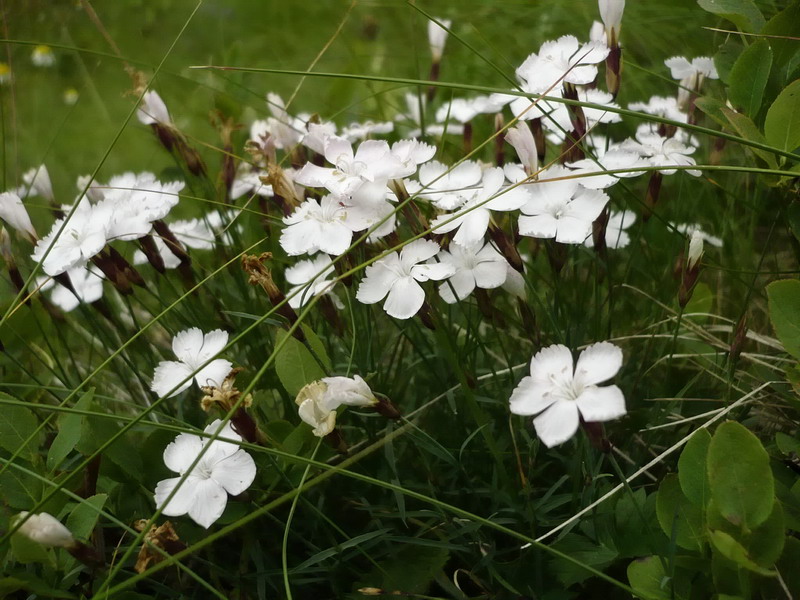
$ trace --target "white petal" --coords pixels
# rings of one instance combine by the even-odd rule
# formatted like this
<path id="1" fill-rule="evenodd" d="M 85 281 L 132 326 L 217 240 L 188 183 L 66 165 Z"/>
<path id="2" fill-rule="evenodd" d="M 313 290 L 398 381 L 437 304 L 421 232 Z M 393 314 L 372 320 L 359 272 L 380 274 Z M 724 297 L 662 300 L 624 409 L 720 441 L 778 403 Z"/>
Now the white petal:
<path id="1" fill-rule="evenodd" d="M 573 368 L 573 360 L 571 352 L 565 345 L 552 345 L 542 349 L 532 358 L 530 369 L 531 376 L 538 382 L 549 383 L 555 378 L 561 380 L 567 376 L 571 377 Z"/>
<path id="2" fill-rule="evenodd" d="M 401 250 L 400 257 L 401 262 L 409 267 L 429 259 L 436 255 L 440 251 L 440 246 L 434 241 L 423 239 L 418 239 L 408 244 Z"/>
<path id="3" fill-rule="evenodd" d="M 453 241 L 463 246 L 465 246 L 476 243 L 482 240 L 488 229 L 490 217 L 490 212 L 484 208 L 477 208 L 466 214 L 457 232 L 453 237 Z"/>
<path id="4" fill-rule="evenodd" d="M 188 363 L 194 363 L 202 349 L 204 340 L 203 332 L 198 328 L 194 327 L 178 332 L 173 339 L 172 348 L 174 353 L 179 360 Z"/>
<path id="5" fill-rule="evenodd" d="M 393 284 L 397 278 L 396 272 L 388 268 L 382 261 L 381 261 L 367 267 L 365 277 L 361 282 L 357 292 L 356 299 L 365 304 L 372 304 L 381 301 L 389 292 Z M 395 253 L 393 262 L 399 262 Z"/>
<path id="6" fill-rule="evenodd" d="M 256 474 L 256 467 L 253 458 L 246 452 L 240 449 L 234 454 L 216 464 L 213 469 L 211 477 L 230 494 L 235 496 L 245 491 L 252 483 Z"/>
<path id="7" fill-rule="evenodd" d="M 159 397 L 171 397 L 176 395 L 188 388 L 191 384 L 192 380 L 192 369 L 184 363 L 173 361 L 162 361 L 155 370 L 151 388 Z M 168 396 L 165 395 L 177 386 L 179 386 Z"/>
<path id="8" fill-rule="evenodd" d="M 556 396 L 550 392 L 551 387 L 537 382 L 531 376 L 525 376 L 513 391 L 509 401 L 510 403 L 510 411 L 514 414 L 526 416 L 538 414 L 556 401 Z"/>
<path id="9" fill-rule="evenodd" d="M 172 478 L 160 481 L 156 487 L 154 496 L 157 508 L 163 508 L 162 513 L 167 516 L 180 516 L 186 514 L 194 502 L 195 488 L 198 481 L 195 477 L 189 476 L 183 482 L 167 505 L 163 506 L 169 496 L 173 491 L 181 480 L 181 477 Z"/>
<path id="10" fill-rule="evenodd" d="M 204 335 L 202 349 L 198 356 L 199 360 L 204 361 L 218 354 L 228 342 L 228 333 L 225 331 L 220 329 L 216 329 Z"/>
<path id="11" fill-rule="evenodd" d="M 502 286 L 507 277 L 507 265 L 505 261 L 496 260 L 498 261 L 489 261 L 478 264 L 473 271 L 475 281 L 477 286 L 484 289 L 493 289 Z"/>
<path id="12" fill-rule="evenodd" d="M 194 502 L 190 507 L 188 512 L 190 517 L 197 523 L 205 528 L 207 528 L 217 520 L 223 513 L 227 503 L 227 494 L 224 488 L 212 479 L 199 480 L 194 487 Z"/>
<path id="13" fill-rule="evenodd" d="M 388 315 L 398 319 L 407 319 L 415 315 L 423 305 L 425 297 L 424 289 L 411 277 L 409 276 L 397 280 L 393 285 L 384 304 L 384 309 Z"/>
<path id="14" fill-rule="evenodd" d="M 175 440 L 166 447 L 163 454 L 164 464 L 172 471 L 181 474 L 185 473 L 190 467 L 202 449 L 203 441 L 200 437 L 192 434 L 182 433 L 177 436 Z"/>
<path id="15" fill-rule="evenodd" d="M 440 281 L 454 275 L 456 271 L 455 267 L 451 264 L 445 263 L 428 263 L 426 264 L 416 265 L 411 268 L 411 274 L 415 280 L 422 282 L 430 280 Z"/>
<path id="16" fill-rule="evenodd" d="M 556 239 L 557 242 L 565 244 L 582 244 L 587 238 L 591 236 L 592 228 L 592 221 L 581 218 L 570 216 L 564 216 L 558 220 Z"/>
<path id="17" fill-rule="evenodd" d="M 475 279 L 470 271 L 463 270 L 458 272 L 450 278 L 439 287 L 439 291 L 440 295 L 445 302 L 452 304 L 458 300 L 462 300 L 471 294 L 475 287 Z"/>
<path id="18" fill-rule="evenodd" d="M 216 359 L 211 362 L 204 368 L 195 374 L 195 379 L 199 386 L 205 386 L 220 387 L 223 381 L 230 372 L 233 366 L 230 361 L 223 359 Z"/>
<path id="19" fill-rule="evenodd" d="M 568 440 L 575 434 L 579 425 L 579 417 L 577 404 L 572 401 L 561 401 L 553 404 L 533 421 L 537 435 L 547 447 L 552 447 Z"/>
<path id="20" fill-rule="evenodd" d="M 601 342 L 592 345 L 585 349 L 580 355 L 575 368 L 575 379 L 585 386 L 594 385 L 614 377 L 621 367 L 623 358 L 622 350 L 614 344 L 607 342 Z"/>
<path id="21" fill-rule="evenodd" d="M 538 238 L 547 239 L 555 238 L 558 231 L 559 221 L 550 215 L 543 214 L 534 216 L 520 216 L 518 221 L 519 231 L 521 235 Z"/>
<path id="22" fill-rule="evenodd" d="M 599 422 L 606 421 L 618 418 L 626 414 L 625 401 L 622 391 L 616 385 L 600 387 L 592 386 L 585 389 L 581 395 L 575 401 L 585 421 L 590 422 Z"/>

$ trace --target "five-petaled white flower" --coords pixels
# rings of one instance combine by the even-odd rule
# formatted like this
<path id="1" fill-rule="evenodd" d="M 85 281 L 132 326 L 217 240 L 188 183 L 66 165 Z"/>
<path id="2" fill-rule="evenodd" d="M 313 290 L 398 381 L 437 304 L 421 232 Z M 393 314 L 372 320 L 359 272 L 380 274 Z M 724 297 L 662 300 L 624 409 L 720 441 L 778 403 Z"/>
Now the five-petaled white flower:
<path id="1" fill-rule="evenodd" d="M 235 443 L 218 439 L 212 440 L 191 434 L 181 433 L 166 447 L 163 456 L 166 466 L 181 476 L 160 481 L 156 487 L 154 496 L 157 508 L 161 508 L 165 516 L 180 516 L 186 514 L 202 527 L 207 528 L 221 516 L 226 506 L 228 494 L 235 496 L 244 492 L 252 483 L 256 474 L 256 467 L 252 457 Z M 216 420 L 205 428 L 204 433 L 214 435 L 220 429 L 218 437 L 238 442 L 242 439 L 231 427 L 229 422 L 221 429 L 222 421 Z M 191 467 L 202 451 L 202 455 L 195 466 Z M 174 490 L 174 495 L 167 501 Z"/>
<path id="2" fill-rule="evenodd" d="M 577 179 L 570 178 L 570 171 L 556 164 L 540 174 L 540 181 L 524 186 L 529 192 L 529 201 L 520 209 L 523 214 L 519 219 L 519 231 L 521 235 L 547 239 L 554 238 L 557 242 L 567 244 L 582 244 L 591 234 L 593 221 L 598 217 L 609 200 L 608 196 L 602 191 L 588 189 L 580 185 Z"/>
<path id="3" fill-rule="evenodd" d="M 650 162 L 640 156 L 639 151 L 635 149 L 625 151 L 620 148 L 611 148 L 607 152 L 601 153 L 595 158 L 588 158 L 566 164 L 569 168 L 575 169 L 574 173 L 580 176 L 578 180 L 583 187 L 594 189 L 605 189 L 619 182 L 620 178 L 628 178 L 642 175 L 645 171 L 634 170 L 637 168 L 650 166 Z M 620 171 L 615 173 L 606 173 L 602 171 Z"/>
<path id="4" fill-rule="evenodd" d="M 155 370 L 150 389 L 161 397 L 171 397 L 187 389 L 194 379 L 199 386 L 219 387 L 232 368 L 232 363 L 224 359 L 210 360 L 221 351 L 228 341 L 228 332 L 218 329 L 205 334 L 199 329 L 194 327 L 175 334 L 172 344 L 172 349 L 179 361 L 161 361 Z"/>
<path id="5" fill-rule="evenodd" d="M 696 161 L 689 155 L 695 152 L 696 148 L 683 143 L 676 137 L 666 138 L 651 130 L 649 125 L 645 124 L 637 129 L 636 140 L 629 139 L 619 145 L 620 150 L 635 152 L 647 159 L 651 165 L 656 167 L 687 166 L 695 165 Z M 665 175 L 673 175 L 677 170 L 673 168 L 663 168 L 658 172 Z M 701 176 L 701 171 L 694 169 L 686 169 L 687 173 L 693 176 Z"/>
<path id="6" fill-rule="evenodd" d="M 386 298 L 383 308 L 390 316 L 400 319 L 408 319 L 417 313 L 424 303 L 425 293 L 419 283 L 431 280 L 442 280 L 453 275 L 455 271 L 454 266 L 444 263 L 418 264 L 434 257 L 441 250 L 437 243 L 429 240 L 419 239 L 406 245 L 399 253 L 393 252 L 366 268 L 366 277 L 360 283 L 356 298 L 364 304 L 374 304 Z"/>
<path id="7" fill-rule="evenodd" d="M 354 406 L 372 406 L 378 402 L 368 385 L 358 374 L 351 378 L 338 376 L 334 377 L 327 377 L 304 386 L 298 394 L 295 401 L 298 406 L 298 413 L 302 421 L 313 427 L 313 434 L 321 438 L 332 432 L 335 427 L 337 410 L 341 405 Z"/>
<path id="8" fill-rule="evenodd" d="M 469 296 L 476 287 L 484 289 L 493 289 L 501 286 L 506 282 L 508 265 L 507 261 L 491 244 L 479 242 L 465 246 L 453 242 L 447 251 L 443 250 L 440 254 L 441 263 L 453 265 L 456 273 L 440 285 L 439 290 L 440 295 L 447 303 L 452 304 Z"/>
<path id="9" fill-rule="evenodd" d="M 552 88 L 553 91 L 561 89 L 564 83 L 583 85 L 593 82 L 597 75 L 597 68 L 595 64 L 602 62 L 610 52 L 604 43 L 592 42 L 582 45 L 575 36 L 565 35 L 554 41 L 548 41 L 542 44 L 538 54 L 532 54 L 518 67 L 516 74 L 524 83 L 523 89 L 527 92 L 542 93 Z M 548 91 L 551 96 L 556 95 Z"/>
<path id="10" fill-rule="evenodd" d="M 600 342 L 590 346 L 581 353 L 573 370 L 573 359 L 571 351 L 564 345 L 553 345 L 539 351 L 531 360 L 530 375 L 523 378 L 512 394 L 510 400 L 510 409 L 512 413 L 525 416 L 538 415 L 533 422 L 537 434 L 546 446 L 552 447 L 568 440 L 577 431 L 581 418 L 587 422 L 603 422 L 626 415 L 625 401 L 622 391 L 615 385 L 597 386 L 617 374 L 622 364 L 622 350 L 610 342 Z"/>
<path id="11" fill-rule="evenodd" d="M 72 311 L 81 303 L 92 303 L 103 297 L 103 274 L 93 266 L 84 267 L 78 267 L 68 270 L 67 273 L 74 289 L 74 293 L 51 278 L 38 276 L 37 281 L 40 291 L 50 290 L 50 300 L 66 312 Z"/>
<path id="12" fill-rule="evenodd" d="M 335 282 L 326 279 L 334 273 L 334 267 L 329 256 L 325 254 L 320 254 L 314 258 L 301 261 L 286 269 L 285 276 L 287 283 L 292 285 L 287 294 L 289 304 L 292 308 L 297 309 L 303 306 L 313 297 L 323 294 L 328 294 L 336 307 L 342 310 L 344 306 L 338 296 L 332 292 Z"/>

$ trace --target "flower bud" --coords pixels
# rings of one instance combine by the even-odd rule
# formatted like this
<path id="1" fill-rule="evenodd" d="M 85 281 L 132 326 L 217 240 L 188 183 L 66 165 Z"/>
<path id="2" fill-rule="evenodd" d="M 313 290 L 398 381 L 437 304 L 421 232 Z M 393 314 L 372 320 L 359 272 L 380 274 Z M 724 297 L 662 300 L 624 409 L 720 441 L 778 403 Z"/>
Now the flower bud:
<path id="1" fill-rule="evenodd" d="M 505 138 L 508 143 L 515 149 L 520 160 L 527 174 L 530 175 L 538 171 L 538 153 L 535 140 L 529 126 L 523 121 L 518 121 L 514 127 L 508 129 Z"/>
<path id="2" fill-rule="evenodd" d="M 625 5 L 625 0 L 598 0 L 601 19 L 604 25 L 605 29 L 608 46 L 612 48 L 618 45 L 621 22 Z"/>
<path id="3" fill-rule="evenodd" d="M 34 244 L 38 237 L 23 203 L 19 196 L 13 192 L 4 192 L 0 194 L 0 218 L 22 234 Z"/>
<path id="4" fill-rule="evenodd" d="M 27 195 L 38 195 L 51 202 L 55 202 L 55 197 L 53 192 L 51 180 L 47 169 L 45 165 L 42 165 L 37 168 L 29 169 L 22 177 L 26 187 L 29 190 Z"/>
<path id="5" fill-rule="evenodd" d="M 434 63 L 439 63 L 441 60 L 446 41 L 449 34 L 447 30 L 451 27 L 452 21 L 448 19 L 438 19 L 447 29 L 442 28 L 439 24 L 433 21 L 428 21 L 428 39 L 432 58 Z"/>
<path id="6" fill-rule="evenodd" d="M 704 244 L 702 236 L 698 231 L 692 232 L 692 235 L 689 244 L 688 256 L 687 261 L 687 266 L 689 270 L 694 269 L 703 254 L 703 244 Z"/>
<path id="7" fill-rule="evenodd" d="M 18 530 L 19 533 L 40 544 L 47 547 L 54 547 L 69 548 L 75 545 L 76 541 L 70 531 L 59 521 L 54 517 L 48 513 L 31 514 L 23 510 L 17 517 L 17 520 L 24 519 Z"/>

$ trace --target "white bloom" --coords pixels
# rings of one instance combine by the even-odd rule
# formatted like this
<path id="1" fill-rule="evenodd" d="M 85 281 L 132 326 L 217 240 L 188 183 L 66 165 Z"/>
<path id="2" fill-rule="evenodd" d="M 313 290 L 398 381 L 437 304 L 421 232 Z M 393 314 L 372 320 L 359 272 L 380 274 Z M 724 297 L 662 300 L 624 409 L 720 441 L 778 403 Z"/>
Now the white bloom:
<path id="1" fill-rule="evenodd" d="M 484 289 L 494 289 L 504 284 L 506 280 L 508 264 L 505 258 L 489 243 L 479 242 L 465 246 L 453 242 L 447 251 L 443 250 L 439 256 L 442 263 L 452 265 L 455 270 L 455 274 L 439 286 L 439 293 L 445 302 L 452 304 L 469 296 L 476 287 Z"/>
<path id="2" fill-rule="evenodd" d="M 531 360 L 530 375 L 523 378 L 512 394 L 510 400 L 510 409 L 512 413 L 526 416 L 539 414 L 533 421 L 538 436 L 546 446 L 551 447 L 565 442 L 577 431 L 581 418 L 588 422 L 602 422 L 626 415 L 624 395 L 616 385 L 598 387 L 598 385 L 616 375 L 622 364 L 622 351 L 616 346 L 608 342 L 600 342 L 590 346 L 581 353 L 573 372 L 573 358 L 569 349 L 562 345 L 554 345 L 540 350 Z"/>
<path id="3" fill-rule="evenodd" d="M 469 99 L 463 98 L 454 98 L 450 101 L 442 105 L 436 112 L 436 121 L 440 123 L 453 120 L 462 123 L 467 123 L 480 114 L 498 113 L 507 102 L 496 95 L 489 96 L 485 95 Z"/>
<path id="4" fill-rule="evenodd" d="M 391 151 L 392 155 L 398 159 L 405 169 L 415 172 L 418 166 L 431 160 L 436 152 L 436 147 L 417 140 L 409 139 L 403 139 L 392 144 Z"/>
<path id="5" fill-rule="evenodd" d="M 50 514 L 44 512 L 36 514 L 31 514 L 24 510 L 16 516 L 15 521 L 25 519 L 17 531 L 17 532 L 42 545 L 48 547 L 56 547 L 69 548 L 75 544 L 75 540 L 71 532 L 57 519 Z"/>
<path id="6" fill-rule="evenodd" d="M 42 269 L 48 275 L 53 276 L 58 275 L 74 267 L 85 265 L 88 261 L 102 250 L 107 241 L 106 232 L 109 217 L 105 212 L 90 204 L 86 197 L 81 197 L 73 213 L 56 221 L 48 234 L 38 242 L 31 257 L 35 262 L 42 262 Z M 47 257 L 43 258 L 49 248 Z M 59 233 L 63 225 L 63 231 Z"/>
<path id="7" fill-rule="evenodd" d="M 527 175 L 535 174 L 538 170 L 538 154 L 534 138 L 529 126 L 523 121 L 518 121 L 515 126 L 508 129 L 504 139 L 515 149 Z"/>
<path id="8" fill-rule="evenodd" d="M 362 140 L 372 135 L 378 134 L 378 135 L 390 133 L 394 130 L 394 122 L 379 122 L 367 121 L 362 123 L 352 123 L 341 131 L 340 136 L 351 142 L 358 140 Z"/>
<path id="9" fill-rule="evenodd" d="M 632 226 L 636 220 L 636 214 L 630 210 L 618 211 L 612 210 L 607 223 L 605 236 L 606 246 L 611 249 L 623 248 L 629 245 L 630 241 L 630 237 L 626 230 Z M 594 247 L 593 237 L 590 235 L 585 242 L 586 247 Z"/>
<path id="10" fill-rule="evenodd" d="M 144 93 L 140 107 L 137 110 L 136 116 L 141 123 L 147 125 L 157 124 L 166 125 L 171 125 L 171 121 L 168 109 L 158 93 L 154 90 L 149 90 Z"/>
<path id="11" fill-rule="evenodd" d="M 46 45 L 37 45 L 33 50 L 31 56 L 31 60 L 34 65 L 38 67 L 52 67 L 56 61 L 52 48 Z"/>
<path id="12" fill-rule="evenodd" d="M 719 75 L 715 66 L 712 58 L 706 57 L 696 57 L 690 62 L 686 57 L 675 56 L 664 61 L 664 64 L 670 69 L 672 78 L 681 81 L 689 80 L 693 81 L 695 85 L 686 87 L 696 90 L 702 82 L 704 78 L 714 79 L 718 79 Z"/>
<path id="13" fill-rule="evenodd" d="M 646 123 L 637 129 L 636 140 L 627 140 L 619 145 L 620 150 L 635 152 L 648 159 L 651 165 L 658 167 L 683 166 L 696 165 L 695 160 L 689 155 L 695 152 L 696 148 L 684 144 L 675 137 L 666 138 L 652 131 Z M 673 168 L 659 169 L 660 174 L 671 175 L 677 171 Z M 687 173 L 693 176 L 701 176 L 701 171 L 688 168 Z"/>
<path id="14" fill-rule="evenodd" d="M 318 154 L 324 154 L 325 144 L 328 138 L 336 136 L 337 131 L 335 123 L 329 122 L 321 123 L 308 123 L 307 128 L 307 133 L 305 133 L 301 141 L 302 144 Z"/>
<path id="15" fill-rule="evenodd" d="M 694 268 L 701 258 L 703 254 L 703 236 L 699 231 L 695 230 L 691 235 L 688 252 L 687 263 L 688 269 L 690 270 Z"/>
<path id="16" fill-rule="evenodd" d="M 641 175 L 646 171 L 639 171 L 634 169 L 650 166 L 650 162 L 642 158 L 638 152 L 624 150 L 617 148 L 613 148 L 594 159 L 584 159 L 566 164 L 569 168 L 574 169 L 573 173 L 581 176 L 577 181 L 584 187 L 592 189 L 605 189 L 619 182 L 620 178 L 629 178 Z M 606 170 L 612 171 L 626 169 L 626 171 L 615 173 L 601 173 Z"/>
<path id="17" fill-rule="evenodd" d="M 407 190 L 412 194 L 417 192 L 418 197 L 429 200 L 438 208 L 445 210 L 452 210 L 464 204 L 477 193 L 477 187 L 482 178 L 483 172 L 481 166 L 475 161 L 465 161 L 452 168 L 437 161 L 431 161 L 420 168 L 418 177 L 420 186 L 411 185 L 414 182 L 407 182 Z"/>
<path id="18" fill-rule="evenodd" d="M 554 96 L 553 91 L 561 90 L 563 83 L 583 85 L 593 82 L 598 74 L 596 65 L 606 59 L 609 50 L 604 43 L 590 42 L 581 46 L 577 38 L 568 34 L 555 40 L 543 43 L 538 54 L 531 54 L 516 71 L 517 76 L 526 84 L 523 89 L 531 93 L 543 93 L 548 90 L 547 95 Z"/>
<path id="19" fill-rule="evenodd" d="M 356 297 L 361 303 L 370 304 L 379 302 L 385 298 L 384 309 L 390 316 L 400 319 L 407 319 L 416 314 L 424 303 L 425 294 L 418 282 L 424 282 L 429 280 L 442 280 L 453 275 L 456 269 L 445 263 L 419 264 L 432 258 L 438 253 L 440 248 L 438 244 L 430 240 L 418 239 L 408 244 L 398 253 L 394 252 L 367 267 L 365 277 L 360 283 Z"/>
<path id="20" fill-rule="evenodd" d="M 680 109 L 677 99 L 673 97 L 652 96 L 647 102 L 630 103 L 627 107 L 633 111 L 637 111 L 665 118 L 683 123 L 688 123 L 688 115 Z"/>
<path id="21" fill-rule="evenodd" d="M 489 226 L 492 211 L 511 211 L 521 208 L 528 200 L 527 192 L 521 186 L 500 190 L 504 180 L 503 170 L 499 167 L 495 167 L 484 172 L 481 185 L 455 215 L 451 214 L 441 215 L 431 223 L 431 228 L 438 233 L 445 233 L 458 229 L 452 240 L 463 245 L 470 245 L 482 240 Z"/>
<path id="22" fill-rule="evenodd" d="M 555 143 L 560 143 L 564 141 L 566 133 L 573 129 L 569 106 L 563 103 L 540 101 L 536 108 L 545 111 L 546 117 L 542 119 L 542 125 L 548 132 L 548 138 Z M 587 130 L 591 131 L 600 123 L 616 123 L 621 121 L 621 117 L 618 113 L 600 108 L 585 106 L 582 109 L 585 117 Z M 583 102 L 591 103 L 607 107 L 611 109 L 619 109 L 618 105 L 613 102 L 613 95 L 598 89 L 583 89 L 578 89 L 578 99 Z M 529 118 L 542 115 L 535 114 L 536 109 L 534 109 L 524 116 Z M 518 104 L 511 104 L 513 109 Z"/>
<path id="23" fill-rule="evenodd" d="M 623 13 L 625 5 L 625 0 L 598 0 L 600 15 L 604 25 L 609 44 L 616 43 L 619 39 L 619 35 Z"/>
<path id="24" fill-rule="evenodd" d="M 715 247 L 723 247 L 723 240 L 716 236 L 706 233 L 698 224 L 690 223 L 682 223 L 680 224 L 672 223 L 673 227 L 679 232 L 689 237 L 693 237 L 697 235 L 705 242 Z"/>
<path id="25" fill-rule="evenodd" d="M 181 433 L 166 448 L 163 455 L 166 466 L 181 476 L 160 481 L 156 487 L 154 496 L 157 508 L 161 508 L 165 516 L 180 516 L 186 514 L 206 529 L 222 515 L 226 506 L 228 494 L 235 496 L 244 492 L 252 483 L 256 474 L 256 467 L 252 457 L 235 443 L 216 439 L 212 441 L 193 434 Z M 227 423 L 219 433 L 218 437 L 238 441 L 242 439 Z M 214 435 L 223 422 L 216 420 L 205 428 L 204 433 Z M 202 451 L 202 456 L 193 469 L 189 469 Z M 176 491 L 166 505 L 167 498 Z M 183 475 L 186 479 L 180 484 Z"/>
<path id="26" fill-rule="evenodd" d="M 504 290 L 519 298 L 525 299 L 527 294 L 526 287 L 526 283 L 523 275 L 508 263 L 506 263 L 506 279 L 502 286 Z"/>
<path id="27" fill-rule="evenodd" d="M 80 96 L 78 90 L 74 88 L 70 87 L 70 88 L 65 89 L 62 95 L 62 99 L 65 104 L 69 106 L 76 104 Z"/>
<path id="28" fill-rule="evenodd" d="M 541 173 L 539 181 L 525 186 L 529 190 L 530 200 L 520 209 L 524 216 L 519 217 L 519 231 L 521 235 L 547 239 L 554 238 L 558 243 L 573 244 L 582 244 L 591 234 L 593 221 L 599 216 L 609 199 L 606 194 L 598 190 L 591 190 L 584 187 L 574 178 L 568 178 L 572 173 L 563 167 L 556 165 Z"/>
<path id="29" fill-rule="evenodd" d="M 41 286 L 40 291 L 50 290 L 50 300 L 65 312 L 73 311 L 80 303 L 92 303 L 103 297 L 103 276 L 101 272 L 92 266 L 71 268 L 67 273 L 74 289 L 74 293 L 51 278 L 43 277 L 37 278 L 37 285 Z"/>
<path id="30" fill-rule="evenodd" d="M 233 200 L 245 195 L 249 198 L 256 195 L 266 197 L 272 197 L 274 194 L 272 186 L 269 184 L 263 183 L 262 178 L 268 175 L 267 171 L 259 169 L 255 169 L 245 163 L 240 163 L 231 186 L 230 197 Z"/>
<path id="31" fill-rule="evenodd" d="M 272 116 L 264 122 L 255 122 L 251 128 L 251 139 L 258 141 L 271 135 L 277 149 L 288 149 L 298 144 L 307 131 L 306 126 L 306 120 L 299 116 L 295 117 L 288 114 L 283 100 L 277 93 L 267 93 L 267 106 Z M 263 128 L 259 129 L 256 123 L 260 123 Z"/>
<path id="32" fill-rule="evenodd" d="M 293 309 L 298 309 L 305 305 L 312 297 L 323 294 L 328 294 L 336 306 L 341 309 L 345 307 L 339 298 L 332 291 L 335 282 L 326 279 L 334 273 L 334 267 L 329 256 L 325 254 L 320 254 L 313 259 L 302 260 L 284 271 L 286 280 L 292 287 L 288 290 L 289 304 Z"/>
<path id="33" fill-rule="evenodd" d="M 368 385 L 358 374 L 352 378 L 342 377 L 327 377 L 304 386 L 298 394 L 295 401 L 298 406 L 298 414 L 303 421 L 313 427 L 314 436 L 323 437 L 332 432 L 335 427 L 336 411 L 341 405 L 358 406 L 372 406 L 378 402 Z"/>
<path id="34" fill-rule="evenodd" d="M 214 244 L 215 235 L 209 225 L 201 219 L 175 221 L 169 224 L 169 228 L 177 240 L 186 247 L 196 249 L 212 249 Z M 170 269 L 176 268 L 181 264 L 181 260 L 173 254 L 166 242 L 159 236 L 154 236 L 154 243 L 164 263 L 165 268 Z M 134 265 L 145 264 L 149 262 L 147 257 L 142 251 L 138 250 L 134 254 L 133 259 Z"/>
<path id="35" fill-rule="evenodd" d="M 24 189 L 26 190 L 26 194 L 22 197 L 33 195 L 37 195 L 42 197 L 49 201 L 55 201 L 51 180 L 46 166 L 43 164 L 38 167 L 29 170 L 23 174 Z"/>
<path id="36" fill-rule="evenodd" d="M 405 93 L 406 112 L 399 114 L 395 117 L 395 121 L 407 121 L 409 125 L 415 128 L 407 135 L 412 138 L 416 138 L 422 135 L 422 114 L 425 110 L 426 101 L 424 95 L 420 96 L 412 93 Z M 451 121 L 446 124 L 438 123 L 430 123 L 426 112 L 425 129 L 425 133 L 430 136 L 442 137 L 445 133 L 451 135 L 462 135 L 464 130 L 463 125 Z"/>
<path id="37" fill-rule="evenodd" d="M 219 387 L 232 368 L 232 363 L 224 359 L 210 360 L 222 350 L 228 341 L 228 332 L 218 329 L 205 334 L 199 329 L 194 327 L 175 334 L 172 344 L 172 350 L 179 361 L 161 361 L 155 370 L 151 388 L 159 397 L 172 397 L 188 388 L 194 379 L 199 386 Z"/>
<path id="38" fill-rule="evenodd" d="M 23 202 L 17 194 L 13 192 L 4 192 L 0 194 L 0 218 L 13 228 L 21 233 L 31 240 L 36 240 L 38 237 Z"/>
<path id="39" fill-rule="evenodd" d="M 446 19 L 436 19 L 443 24 L 446 29 L 442 28 L 439 24 L 433 21 L 428 21 L 427 28 L 429 45 L 434 64 L 440 62 L 448 35 L 447 29 L 450 29 L 453 21 Z"/>

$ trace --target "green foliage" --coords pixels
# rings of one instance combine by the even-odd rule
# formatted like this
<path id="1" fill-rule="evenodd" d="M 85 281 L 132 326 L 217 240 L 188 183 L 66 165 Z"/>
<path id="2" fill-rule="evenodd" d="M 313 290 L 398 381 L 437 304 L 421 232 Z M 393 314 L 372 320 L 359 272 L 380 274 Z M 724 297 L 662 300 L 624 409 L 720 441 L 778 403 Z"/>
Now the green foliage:
<path id="1" fill-rule="evenodd" d="M 735 24 L 741 31 L 753 33 L 760 31 L 765 24 L 765 20 L 754 0 L 698 0 L 698 5 L 705 10 L 725 18 Z"/>
<path id="2" fill-rule="evenodd" d="M 767 293 L 769 300 L 769 315 L 776 333 L 787 352 L 800 361 L 800 280 L 780 280 L 767 285 Z"/>
<path id="3" fill-rule="evenodd" d="M 752 118 L 756 118 L 761 108 L 763 96 L 768 82 L 772 61 L 772 51 L 767 40 L 758 40 L 747 48 L 740 55 L 733 66 L 728 80 L 729 86 L 729 99 L 734 106 L 742 110 Z"/>
<path id="4" fill-rule="evenodd" d="M 285 343 L 276 356 L 275 361 L 275 369 L 279 379 L 287 392 L 292 396 L 296 396 L 302 387 L 307 384 L 326 376 L 319 362 L 304 344 L 285 332 L 279 331 L 276 336 L 277 344 Z"/>
<path id="5" fill-rule="evenodd" d="M 768 142 L 772 145 L 781 150 L 793 151 L 800 146 L 800 80 L 796 80 L 785 88 L 778 96 L 768 110 L 765 125 L 765 135 Z"/>
<path id="6" fill-rule="evenodd" d="M 38 421 L 30 410 L 21 406 L 6 406 L 0 412 L 0 447 L 12 453 L 17 453 L 23 458 L 30 461 L 35 461 L 38 457 L 38 451 L 40 435 L 37 431 L 38 427 Z M 0 397 L 13 399 L 5 394 L 0 394 Z"/>
<path id="7" fill-rule="evenodd" d="M 638 597 L 647 600 L 673 600 L 672 586 L 660 558 L 655 556 L 636 560 L 628 565 L 627 574 L 631 586 Z"/>
<path id="8" fill-rule="evenodd" d="M 680 456 L 678 463 L 678 475 L 681 489 L 686 498 L 697 507 L 704 509 L 710 500 L 709 480 L 707 467 L 708 451 L 711 440 L 711 436 L 706 429 L 699 429 L 691 436 Z"/>
<path id="9" fill-rule="evenodd" d="M 72 452 L 82 437 L 86 421 L 83 415 L 75 413 L 66 413 L 58 418 L 58 432 L 49 449 L 46 462 L 48 470 L 55 471 L 64 459 Z M 74 406 L 75 410 L 85 410 L 91 407 L 94 390 L 91 390 L 81 396 Z"/>

